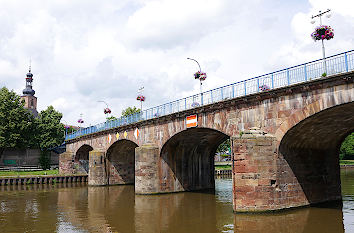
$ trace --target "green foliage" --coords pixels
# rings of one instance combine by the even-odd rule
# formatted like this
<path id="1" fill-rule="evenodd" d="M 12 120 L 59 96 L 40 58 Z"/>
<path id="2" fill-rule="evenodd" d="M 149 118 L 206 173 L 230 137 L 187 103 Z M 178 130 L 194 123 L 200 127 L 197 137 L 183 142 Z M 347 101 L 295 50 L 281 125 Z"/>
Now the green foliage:
<path id="1" fill-rule="evenodd" d="M 78 130 L 79 129 L 72 126 L 68 126 L 70 127 L 66 129 L 66 133 L 69 134 L 74 132 Z M 65 131 L 65 128 L 64 129 Z"/>
<path id="2" fill-rule="evenodd" d="M 40 167 L 44 170 L 46 170 L 50 168 L 50 151 L 44 150 L 43 151 L 42 150 L 40 154 L 39 163 Z"/>
<path id="3" fill-rule="evenodd" d="M 6 87 L 0 88 L 0 156 L 5 148 L 39 148 L 43 151 L 46 151 L 51 148 L 62 144 L 64 140 L 64 134 L 65 130 L 63 124 L 59 123 L 62 117 L 62 114 L 58 112 L 50 105 L 46 110 L 40 112 L 38 118 L 34 118 L 32 114 L 28 110 L 24 108 L 24 102 L 15 92 L 9 91 Z M 45 155 L 41 155 L 43 166 L 46 166 L 44 162 L 47 159 Z"/>
<path id="4" fill-rule="evenodd" d="M 28 110 L 24 108 L 24 103 L 21 99 L 15 92 L 11 91 L 4 87 L 0 89 L 0 156 L 5 148 L 26 148 L 34 146 L 36 144 L 35 137 L 32 137 L 34 129 L 36 128 L 32 114 Z"/>
<path id="5" fill-rule="evenodd" d="M 231 170 L 232 169 L 231 165 L 215 165 L 214 168 L 216 170 Z"/>
<path id="6" fill-rule="evenodd" d="M 109 121 L 117 120 L 117 118 L 113 116 L 109 116 L 111 117 L 107 117 L 106 120 Z"/>
<path id="7" fill-rule="evenodd" d="M 42 150 L 46 150 L 57 146 L 62 144 L 64 141 L 64 135 L 65 131 L 64 126 L 60 121 L 62 117 L 62 114 L 54 109 L 51 105 L 45 110 L 44 110 L 39 113 L 39 117 L 34 120 L 36 120 L 37 128 L 37 135 L 39 146 Z"/>
<path id="8" fill-rule="evenodd" d="M 325 71 L 322 75 L 322 77 L 326 77 L 327 75 L 327 73 Z"/>
<path id="9" fill-rule="evenodd" d="M 350 160 L 354 160 L 354 132 L 352 133 L 346 137 L 342 144 L 340 148 L 340 158 L 341 160 L 345 159 Z"/>
<path id="10" fill-rule="evenodd" d="M 218 153 L 222 153 L 229 152 L 230 150 L 230 139 L 228 139 L 226 140 L 218 146 L 217 150 L 215 151 Z"/>
<path id="11" fill-rule="evenodd" d="M 141 109 L 139 109 L 134 106 L 133 108 L 131 107 L 129 107 L 122 111 L 122 116 L 124 117 L 135 114 L 136 113 L 140 113 L 141 111 Z"/>

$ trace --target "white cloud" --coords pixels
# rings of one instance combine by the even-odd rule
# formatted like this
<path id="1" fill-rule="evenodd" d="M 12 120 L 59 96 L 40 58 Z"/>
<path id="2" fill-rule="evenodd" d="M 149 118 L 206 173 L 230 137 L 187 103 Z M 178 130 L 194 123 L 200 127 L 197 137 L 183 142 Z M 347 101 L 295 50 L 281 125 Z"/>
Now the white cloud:
<path id="1" fill-rule="evenodd" d="M 45 1 L 41 0 L 0 0 L 0 84 L 15 90 L 20 94 L 24 86 L 24 79 L 31 57 L 34 76 L 34 88 L 38 98 L 39 110 L 43 110 L 49 105 L 53 105 L 64 114 L 64 120 L 74 125 L 82 112 L 87 126 L 104 121 L 103 104 L 96 101 L 103 100 L 107 102 L 115 115 L 119 116 L 123 108 L 139 104 L 135 99 L 138 87 L 144 86 L 147 100 L 144 104 L 144 108 L 150 107 L 194 94 L 199 93 L 199 83 L 193 79 L 193 73 L 198 70 L 197 64 L 185 58 L 190 57 L 197 59 L 208 77 L 203 86 L 203 91 L 311 60 L 321 57 L 320 44 L 312 41 L 310 35 L 314 28 L 310 21 L 310 16 L 329 7 L 333 10 L 333 17 L 324 21 L 335 28 L 335 40 L 326 42 L 326 50 L 329 55 L 352 49 L 354 37 L 353 5 L 352 1 L 321 1 L 317 0 L 284 2 L 276 1 L 194 0 L 109 0 L 105 1 L 87 0 L 72 1 L 66 0 Z"/>

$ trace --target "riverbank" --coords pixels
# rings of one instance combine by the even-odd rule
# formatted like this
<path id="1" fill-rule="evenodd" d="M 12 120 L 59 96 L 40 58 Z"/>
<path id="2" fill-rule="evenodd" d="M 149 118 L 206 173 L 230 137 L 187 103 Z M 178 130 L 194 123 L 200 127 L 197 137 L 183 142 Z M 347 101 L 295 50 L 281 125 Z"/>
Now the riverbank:
<path id="1" fill-rule="evenodd" d="M 0 177 L 0 186 L 11 185 L 18 185 L 39 184 L 44 184 L 63 183 L 74 183 L 81 182 L 79 183 L 87 182 L 88 178 L 88 175 L 67 175 L 69 176 L 57 175 L 52 176 L 50 175 L 44 175 L 40 176 L 32 176 L 18 177 L 10 176 Z"/>

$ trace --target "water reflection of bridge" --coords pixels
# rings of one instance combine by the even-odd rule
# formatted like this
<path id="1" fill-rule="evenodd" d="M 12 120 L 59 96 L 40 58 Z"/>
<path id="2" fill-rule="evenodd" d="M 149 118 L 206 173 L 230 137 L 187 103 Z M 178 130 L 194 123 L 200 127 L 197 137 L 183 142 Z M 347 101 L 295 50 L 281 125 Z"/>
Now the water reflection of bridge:
<path id="1" fill-rule="evenodd" d="M 92 232 L 217 232 L 233 229 L 230 225 L 234 224 L 234 231 L 243 233 L 254 232 L 270 233 L 279 232 L 289 233 L 316 232 L 344 232 L 341 207 L 336 206 L 321 208 L 305 208 L 289 211 L 257 215 L 253 214 L 230 214 L 232 210 L 231 203 L 220 202 L 214 193 L 197 192 L 189 193 L 179 193 L 168 195 L 134 195 L 134 186 L 111 186 L 109 187 L 81 187 L 68 190 L 63 189 L 58 192 L 58 205 L 66 220 L 78 228 Z"/>

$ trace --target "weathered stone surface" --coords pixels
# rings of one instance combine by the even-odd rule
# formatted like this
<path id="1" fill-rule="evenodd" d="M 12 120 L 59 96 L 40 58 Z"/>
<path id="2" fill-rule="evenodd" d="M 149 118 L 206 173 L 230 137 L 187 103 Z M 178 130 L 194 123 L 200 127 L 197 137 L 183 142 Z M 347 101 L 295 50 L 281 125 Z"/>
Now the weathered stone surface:
<path id="1" fill-rule="evenodd" d="M 65 153 L 60 154 L 59 159 L 59 174 L 64 175 L 69 175 L 74 174 L 74 168 L 73 163 L 74 153 L 70 151 L 63 152 Z"/>
<path id="2" fill-rule="evenodd" d="M 158 165 L 159 157 L 159 147 L 155 144 L 145 144 L 141 146 L 136 148 L 135 149 L 135 192 L 138 194 L 149 194 L 158 193 L 159 191 Z"/>
<path id="3" fill-rule="evenodd" d="M 106 163 L 107 169 L 108 185 L 121 184 L 134 184 L 135 164 L 134 162 L 135 158 L 135 148 L 138 146 L 134 142 L 127 140 L 120 140 L 111 145 L 112 146 L 108 149 L 106 157 L 107 159 L 107 165 Z"/>
<path id="4" fill-rule="evenodd" d="M 106 164 L 105 157 L 105 152 L 96 150 L 93 150 L 89 152 L 89 167 L 88 184 L 94 186 L 99 186 L 106 185 L 107 183 L 107 176 L 105 168 L 105 162 Z"/>

